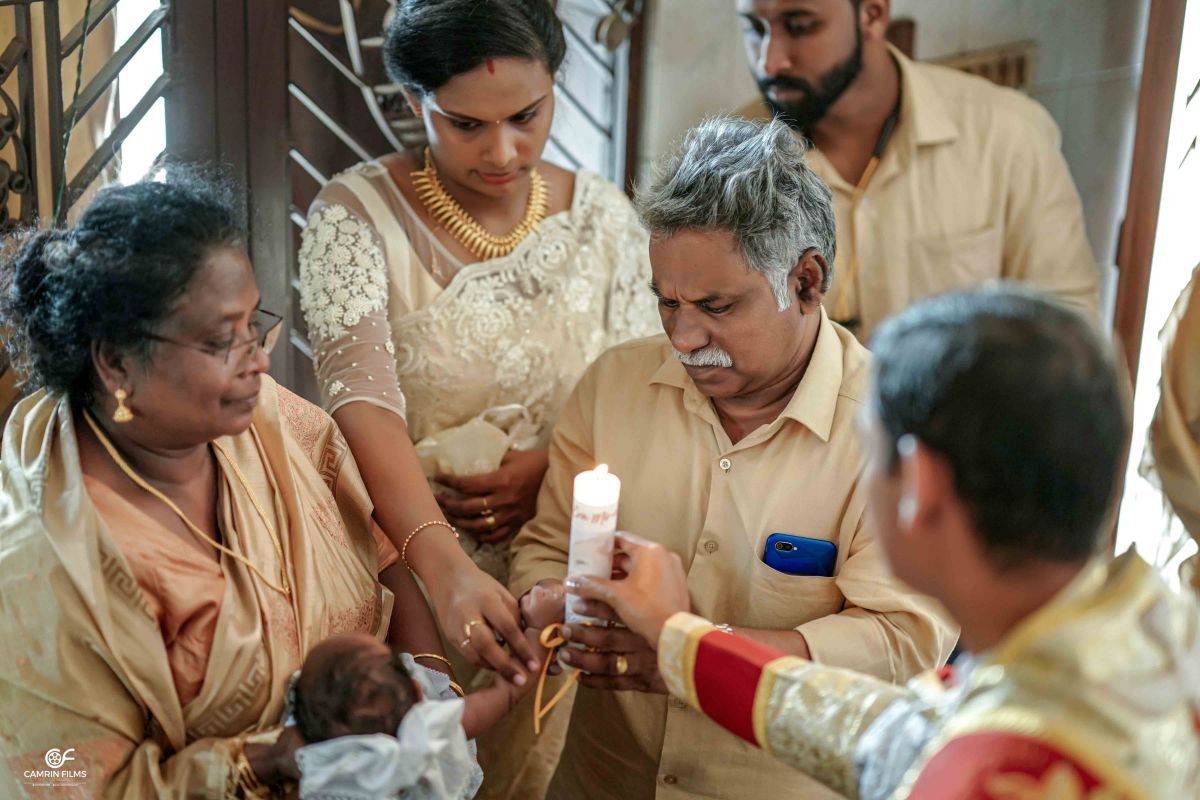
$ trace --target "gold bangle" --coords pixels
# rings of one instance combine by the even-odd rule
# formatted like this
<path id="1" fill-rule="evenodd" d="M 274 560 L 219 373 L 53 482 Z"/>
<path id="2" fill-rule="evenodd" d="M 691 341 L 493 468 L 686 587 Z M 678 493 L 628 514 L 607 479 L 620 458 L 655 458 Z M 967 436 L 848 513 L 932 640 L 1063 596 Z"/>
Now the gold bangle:
<path id="1" fill-rule="evenodd" d="M 447 522 L 443 520 L 431 520 L 416 527 L 405 539 L 402 546 L 400 555 L 402 561 L 411 572 L 415 572 L 412 567 L 407 558 L 407 550 L 410 543 L 415 536 L 427 528 L 434 526 L 443 526 L 449 529 L 454 535 L 457 541 L 459 534 L 457 530 Z"/>
<path id="2" fill-rule="evenodd" d="M 414 660 L 426 658 L 435 660 L 443 663 L 453 674 L 453 666 L 449 659 L 440 655 L 432 653 L 422 653 L 420 654 L 413 655 Z"/>
<path id="3" fill-rule="evenodd" d="M 261 782 L 245 753 L 245 740 L 243 739 L 234 763 L 234 771 L 233 780 L 235 789 L 240 791 L 242 796 L 246 798 L 265 798 L 269 796 L 267 789 Z"/>
<path id="4" fill-rule="evenodd" d="M 449 684 L 450 689 L 460 698 L 465 698 L 465 693 L 462 687 L 456 682 L 450 679 Z"/>

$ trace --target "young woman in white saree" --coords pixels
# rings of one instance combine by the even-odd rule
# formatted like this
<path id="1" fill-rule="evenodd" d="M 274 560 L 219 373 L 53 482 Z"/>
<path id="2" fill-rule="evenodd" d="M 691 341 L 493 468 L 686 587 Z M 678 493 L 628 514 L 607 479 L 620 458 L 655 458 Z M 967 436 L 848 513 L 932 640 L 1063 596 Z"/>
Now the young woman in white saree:
<path id="1" fill-rule="evenodd" d="M 563 30 L 549 0 L 507 0 L 479 4 L 471 0 L 401 1 L 385 38 L 384 63 L 425 126 L 429 145 L 423 152 L 394 154 L 353 167 L 326 184 L 310 211 L 300 254 L 301 297 L 324 403 L 345 434 L 382 514 L 407 514 L 414 523 L 440 510 L 462 532 L 461 545 L 486 572 L 506 583 L 511 538 L 531 516 L 547 463 L 546 444 L 559 410 L 583 369 L 609 345 L 660 331 L 654 300 L 648 291 L 647 239 L 626 197 L 617 186 L 590 171 L 569 172 L 542 160 L 555 108 L 554 75 L 566 55 Z M 472 476 L 437 476 L 437 483 L 454 491 L 414 499 L 426 480 L 411 444 L 500 409 L 525 417 L 524 444 L 507 452 L 497 470 Z M 558 711 L 559 726 L 544 733 L 526 782 L 517 786 L 526 761 L 528 714 L 514 714 L 511 727 L 491 734 L 503 747 L 491 759 L 489 741 L 481 742 L 486 797 L 539 797 L 554 765 L 568 712 Z M 467 630 L 446 629 L 450 641 L 471 659 L 474 641 Z"/>

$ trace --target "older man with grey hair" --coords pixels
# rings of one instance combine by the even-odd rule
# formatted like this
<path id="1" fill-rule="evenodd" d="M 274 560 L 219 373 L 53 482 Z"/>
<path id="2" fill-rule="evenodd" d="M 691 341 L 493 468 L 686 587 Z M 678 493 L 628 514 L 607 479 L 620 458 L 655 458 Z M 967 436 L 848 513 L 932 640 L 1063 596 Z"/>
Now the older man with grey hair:
<path id="1" fill-rule="evenodd" d="M 655 539 L 680 556 L 687 571 L 692 611 L 794 656 L 902 681 L 946 658 L 955 635 L 936 603 L 895 583 L 864 517 L 863 453 L 854 424 L 867 392 L 869 355 L 850 333 L 829 321 L 821 302 L 832 281 L 835 233 L 829 188 L 806 166 L 804 148 L 783 124 L 717 118 L 692 130 L 638 197 L 640 213 L 651 234 L 650 261 L 665 334 L 608 350 L 585 374 L 564 409 L 550 444 L 550 464 L 534 518 L 514 542 L 512 589 L 527 610 L 555 595 L 544 590 L 525 597 L 535 585 L 555 589 L 566 576 L 574 475 L 603 462 L 622 480 L 619 527 Z M 563 635 L 581 648 L 564 650 L 562 660 L 581 672 L 566 745 L 548 796 L 565 800 L 668 798 L 835 798 L 816 781 L 803 780 L 666 694 L 651 645 L 623 627 L 568 625 Z M 586 613 L 612 619 L 611 609 L 592 606 Z"/>

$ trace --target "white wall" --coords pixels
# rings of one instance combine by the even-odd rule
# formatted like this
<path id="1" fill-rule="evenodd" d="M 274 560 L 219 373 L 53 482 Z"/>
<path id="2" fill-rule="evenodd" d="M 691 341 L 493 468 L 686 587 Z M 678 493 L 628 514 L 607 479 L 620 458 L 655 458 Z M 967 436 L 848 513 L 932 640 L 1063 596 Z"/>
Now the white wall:
<path id="1" fill-rule="evenodd" d="M 644 176 L 647 166 L 670 151 L 674 142 L 682 133 L 708 115 L 733 110 L 757 96 L 757 89 L 750 75 L 741 38 L 741 29 L 732 0 L 646 0 L 647 24 L 638 175 Z"/>
<path id="2" fill-rule="evenodd" d="M 892 16 L 916 19 L 916 57 L 928 59 L 1030 39 L 1038 43 L 1031 95 L 1050 111 L 1063 134 L 1063 151 L 1083 200 L 1089 241 L 1106 280 L 1105 305 L 1109 308 L 1115 287 L 1115 263 L 1117 235 L 1125 207 L 1149 4 L 1148 0 L 892 0 Z"/>
<path id="3" fill-rule="evenodd" d="M 927 59 L 1029 39 L 1038 42 L 1032 95 L 1048 108 L 1063 132 L 1063 150 L 1083 200 L 1089 240 L 1108 283 L 1106 298 L 1112 297 L 1117 230 L 1125 204 L 1149 0 L 893 0 L 893 16 L 916 19 L 916 56 Z M 741 44 L 741 29 L 732 0 L 647 0 L 648 23 L 641 133 L 641 176 L 647 164 L 670 150 L 673 140 L 706 115 L 734 109 L 756 94 Z"/>

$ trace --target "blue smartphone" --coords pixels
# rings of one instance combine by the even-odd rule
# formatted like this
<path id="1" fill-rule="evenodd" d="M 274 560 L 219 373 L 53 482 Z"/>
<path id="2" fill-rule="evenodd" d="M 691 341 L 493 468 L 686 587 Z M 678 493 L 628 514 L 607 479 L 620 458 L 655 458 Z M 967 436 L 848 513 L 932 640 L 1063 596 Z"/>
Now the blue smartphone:
<path id="1" fill-rule="evenodd" d="M 833 577 L 837 557 L 837 547 L 832 542 L 782 533 L 773 533 L 767 539 L 762 559 L 764 564 L 784 574 L 798 576 Z"/>

